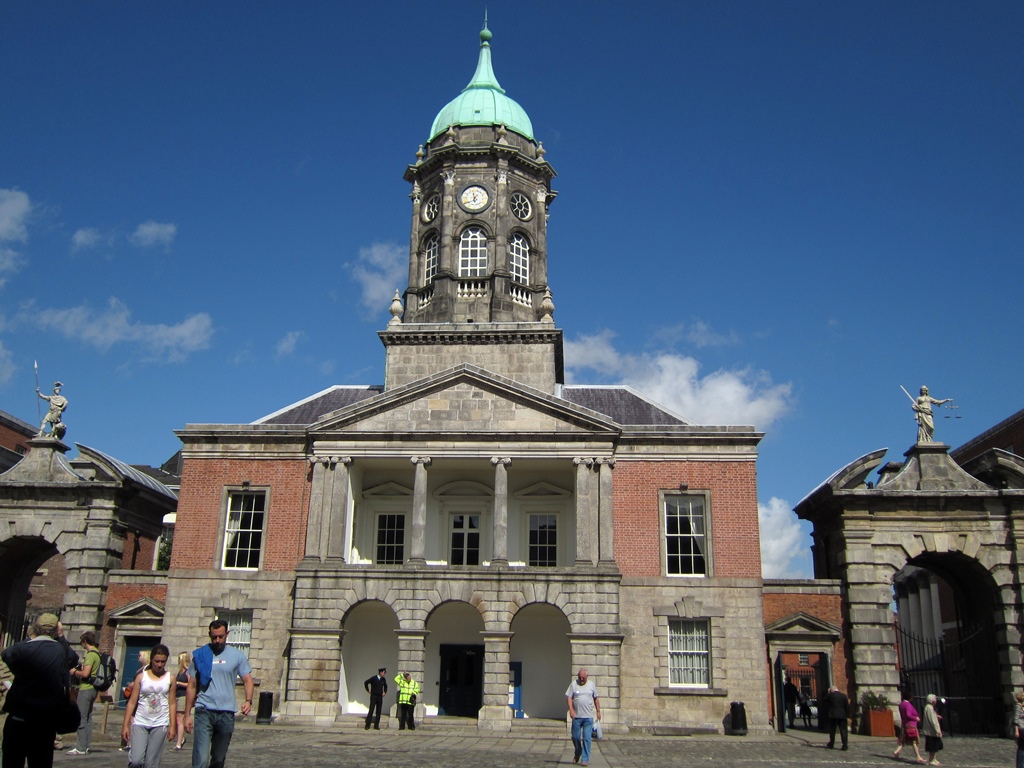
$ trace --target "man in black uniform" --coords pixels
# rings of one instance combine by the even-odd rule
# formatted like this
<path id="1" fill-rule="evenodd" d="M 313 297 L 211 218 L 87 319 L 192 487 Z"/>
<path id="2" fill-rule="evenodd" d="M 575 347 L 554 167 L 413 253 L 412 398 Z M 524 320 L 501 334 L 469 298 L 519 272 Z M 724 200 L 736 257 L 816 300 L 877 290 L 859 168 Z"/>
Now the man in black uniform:
<path id="1" fill-rule="evenodd" d="M 364 682 L 364 687 L 370 694 L 370 701 L 369 710 L 365 722 L 365 730 L 369 729 L 372 722 L 374 729 L 379 730 L 383 699 L 388 690 L 385 667 L 380 667 L 376 676 L 370 678 Z"/>

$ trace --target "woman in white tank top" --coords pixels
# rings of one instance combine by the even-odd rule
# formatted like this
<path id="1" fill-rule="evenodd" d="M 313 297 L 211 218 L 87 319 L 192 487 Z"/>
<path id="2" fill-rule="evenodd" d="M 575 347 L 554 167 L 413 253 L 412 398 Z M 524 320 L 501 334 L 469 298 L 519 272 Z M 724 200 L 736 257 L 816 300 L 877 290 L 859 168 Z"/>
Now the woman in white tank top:
<path id="1" fill-rule="evenodd" d="M 166 741 L 174 741 L 176 734 L 176 702 L 174 678 L 165 668 L 170 653 L 166 646 L 158 645 L 151 650 L 149 667 L 138 677 L 127 705 L 122 728 L 122 738 L 130 739 L 129 768 L 158 768 Z"/>

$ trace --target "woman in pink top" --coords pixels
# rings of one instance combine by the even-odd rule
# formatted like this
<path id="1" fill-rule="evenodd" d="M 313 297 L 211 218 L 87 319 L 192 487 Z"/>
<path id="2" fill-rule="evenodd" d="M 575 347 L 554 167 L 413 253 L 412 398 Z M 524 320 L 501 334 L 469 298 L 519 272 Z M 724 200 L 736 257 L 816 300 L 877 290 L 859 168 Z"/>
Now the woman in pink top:
<path id="1" fill-rule="evenodd" d="M 893 759 L 898 759 L 904 746 L 912 745 L 915 753 L 917 762 L 922 764 L 926 762 L 922 757 L 919 750 L 919 731 L 918 724 L 921 719 L 912 702 L 912 697 L 909 690 L 904 690 L 901 694 L 901 701 L 899 705 L 899 711 L 901 722 L 901 730 L 897 748 L 892 755 Z"/>

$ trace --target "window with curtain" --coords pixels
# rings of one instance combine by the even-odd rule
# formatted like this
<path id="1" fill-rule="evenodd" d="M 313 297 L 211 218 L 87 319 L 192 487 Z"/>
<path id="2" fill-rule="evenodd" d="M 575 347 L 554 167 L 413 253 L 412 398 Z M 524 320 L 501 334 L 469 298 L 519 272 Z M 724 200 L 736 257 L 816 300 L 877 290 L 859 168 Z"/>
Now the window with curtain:
<path id="1" fill-rule="evenodd" d="M 671 576 L 705 576 L 708 572 L 706 523 L 706 501 L 704 495 L 682 494 L 665 496 L 664 503 L 666 573 Z"/>
<path id="2" fill-rule="evenodd" d="M 710 640 L 709 623 L 705 620 L 692 620 L 670 619 L 668 628 L 669 636 L 669 662 L 670 686 L 687 687 L 710 687 Z"/>

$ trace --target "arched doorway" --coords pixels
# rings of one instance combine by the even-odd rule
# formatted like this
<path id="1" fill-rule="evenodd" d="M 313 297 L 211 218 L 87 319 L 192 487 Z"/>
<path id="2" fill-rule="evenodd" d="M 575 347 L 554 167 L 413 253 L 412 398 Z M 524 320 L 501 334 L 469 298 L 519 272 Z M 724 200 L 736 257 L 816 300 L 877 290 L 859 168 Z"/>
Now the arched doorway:
<path id="1" fill-rule="evenodd" d="M 892 580 L 897 609 L 896 633 L 901 687 L 910 690 L 920 710 L 928 693 L 940 697 L 944 731 L 955 734 L 1001 735 L 1004 716 L 996 617 L 1001 615 L 996 586 L 990 574 L 973 559 L 961 554 L 926 552 L 910 561 Z"/>
<path id="2" fill-rule="evenodd" d="M 571 630 L 569 622 L 559 609 L 549 604 L 530 604 L 517 611 L 511 625 L 513 636 L 510 643 L 511 686 L 510 701 L 516 717 L 564 719 L 566 711 L 565 691 L 573 676 L 571 650 L 568 635 Z"/>
<path id="3" fill-rule="evenodd" d="M 481 634 L 484 629 L 483 620 L 478 610 L 468 603 L 452 601 L 440 604 L 430 615 L 426 625 L 429 632 L 426 643 L 423 699 L 428 714 L 476 718 L 483 702 L 483 669 L 485 649 Z"/>
<path id="4" fill-rule="evenodd" d="M 387 667 L 392 678 L 396 672 L 398 661 L 398 642 L 396 634 L 399 624 L 396 614 L 390 606 L 378 600 L 368 600 L 355 605 L 345 617 L 338 701 L 343 713 L 367 714 L 369 699 L 363 683 L 375 674 L 380 667 Z"/>
<path id="5" fill-rule="evenodd" d="M 15 537 L 0 543 L 0 647 L 7 647 L 23 637 L 27 621 L 40 613 L 51 611 L 59 614 L 63 603 L 63 593 L 66 586 L 63 582 L 46 590 L 55 592 L 44 599 L 42 595 L 31 605 L 33 579 L 47 561 L 54 559 L 63 574 L 63 559 L 54 544 L 40 537 Z"/>

